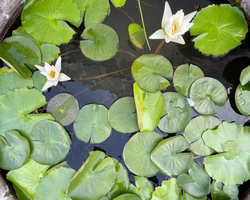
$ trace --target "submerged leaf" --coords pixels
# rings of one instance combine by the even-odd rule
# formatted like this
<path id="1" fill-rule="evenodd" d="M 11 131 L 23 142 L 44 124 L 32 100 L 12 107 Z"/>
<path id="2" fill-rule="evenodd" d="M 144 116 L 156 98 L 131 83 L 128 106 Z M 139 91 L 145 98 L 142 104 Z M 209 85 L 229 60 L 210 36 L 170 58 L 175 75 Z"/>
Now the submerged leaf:
<path id="1" fill-rule="evenodd" d="M 145 42 L 145 38 L 144 31 L 139 24 L 133 23 L 129 25 L 128 31 L 130 40 L 134 46 L 135 45 L 138 48 L 143 49 L 143 45 Z"/>

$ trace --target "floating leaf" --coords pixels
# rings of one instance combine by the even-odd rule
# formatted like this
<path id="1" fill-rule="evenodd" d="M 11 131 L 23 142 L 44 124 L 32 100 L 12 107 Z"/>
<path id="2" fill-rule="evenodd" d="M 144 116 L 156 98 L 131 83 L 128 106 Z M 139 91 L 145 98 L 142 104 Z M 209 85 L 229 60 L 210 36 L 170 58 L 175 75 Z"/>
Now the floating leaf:
<path id="1" fill-rule="evenodd" d="M 144 30 L 143 30 L 139 24 L 133 23 L 129 25 L 128 30 L 130 40 L 134 46 L 135 45 L 138 48 L 143 49 L 143 45 L 145 42 Z"/>
<path id="2" fill-rule="evenodd" d="M 9 67 L 1 67 L 0 70 L 0 75 L 3 73 L 13 73 L 14 71 L 13 70 L 8 68 Z"/>
<path id="3" fill-rule="evenodd" d="M 78 22 L 73 22 L 72 24 L 76 26 L 77 27 L 78 27 L 82 24 L 83 20 L 83 15 L 84 17 L 85 12 L 88 8 L 87 7 L 90 0 L 72 0 L 73 4 L 74 2 L 78 7 L 79 12 L 80 10 L 80 20 L 79 18 Z"/>
<path id="4" fill-rule="evenodd" d="M 248 165 L 250 161 L 250 145 L 249 147 L 250 139 L 250 127 L 243 127 L 242 125 L 238 125 L 234 123 L 223 122 L 216 129 L 210 130 L 205 131 L 202 136 L 204 141 L 206 145 L 214 149 L 219 154 L 206 157 L 204 160 L 205 169 L 208 174 L 214 179 L 218 182 L 221 182 L 228 186 L 237 184 L 241 184 L 245 181 L 250 179 L 250 174 Z"/>
<path id="5" fill-rule="evenodd" d="M 67 155 L 69 153 L 70 147 L 71 142 L 68 134 L 64 128 L 58 123 L 53 121 L 47 120 L 43 120 L 35 125 L 30 133 L 31 155 L 30 155 L 32 159 L 41 164 L 50 165 L 55 164 L 63 160 Z"/>
<path id="6" fill-rule="evenodd" d="M 224 187 L 221 182 L 217 182 L 213 181 L 212 185 L 211 194 L 213 200 L 239 200 L 238 196 L 239 192 L 237 185 L 228 186 L 224 185 Z"/>
<path id="7" fill-rule="evenodd" d="M 244 69 L 242 71 L 240 75 L 240 82 L 242 86 L 243 84 L 243 86 L 250 82 L 250 66 L 249 66 Z"/>
<path id="8" fill-rule="evenodd" d="M 249 116 L 250 114 L 250 101 L 249 103 L 250 95 L 250 84 L 247 84 L 243 86 L 240 84 L 239 84 L 236 90 L 235 95 L 235 102 L 238 109 L 243 115 Z"/>
<path id="9" fill-rule="evenodd" d="M 112 200 L 139 200 L 141 199 L 137 196 L 133 194 L 123 194 L 119 196 Z"/>
<path id="10" fill-rule="evenodd" d="M 138 58 L 133 62 L 132 69 L 132 73 L 135 80 L 139 86 L 141 88 L 149 92 L 156 92 L 158 91 L 166 88 L 170 85 L 169 81 L 163 77 L 170 78 L 173 76 L 173 69 L 171 64 L 168 59 L 160 55 L 152 54 L 146 54 L 148 55 L 143 55 Z"/>
<path id="11" fill-rule="evenodd" d="M 207 54 L 211 54 L 216 56 L 221 55 L 227 53 L 232 49 L 236 47 L 241 44 L 241 40 L 245 39 L 246 34 L 248 31 L 247 24 L 244 17 L 243 12 L 237 7 L 233 7 L 229 4 L 222 4 L 220 5 L 211 5 L 201 10 L 196 16 L 193 21 L 194 25 L 190 28 L 190 32 L 192 36 L 199 35 L 193 40 L 195 43 L 195 47 L 199 49 L 202 53 Z"/>
<path id="12" fill-rule="evenodd" d="M 33 200 L 26 192 L 14 184 L 13 183 L 13 187 L 19 200 Z"/>
<path id="13" fill-rule="evenodd" d="M 93 60 L 98 61 L 102 61 L 107 60 L 111 58 L 117 53 L 119 45 L 119 39 L 117 33 L 110 27 L 104 24 L 95 24 L 88 26 L 83 32 L 81 36 L 86 40 L 81 41 L 80 43 L 80 47 L 83 54 L 87 57 Z"/>
<path id="14" fill-rule="evenodd" d="M 137 83 L 134 83 L 134 95 L 137 113 L 138 125 L 141 132 L 148 132 L 152 131 L 156 128 L 159 123 L 159 122 L 164 110 L 164 100 L 161 92 L 159 91 L 155 93 L 150 93 L 143 90 L 139 87 Z"/>
<path id="15" fill-rule="evenodd" d="M 111 0 L 111 1 L 116 8 L 121 7 L 123 7 L 125 5 L 126 1 L 127 0 Z"/>
<path id="16" fill-rule="evenodd" d="M 189 195 L 184 191 L 183 194 L 182 200 L 207 200 L 207 197 L 201 198 L 195 198 Z"/>
<path id="17" fill-rule="evenodd" d="M 185 96 L 189 96 L 189 91 L 192 83 L 199 78 L 204 77 L 204 74 L 200 68 L 196 66 L 191 64 L 192 65 L 186 64 L 182 64 L 184 65 L 179 66 L 175 71 L 173 79 L 174 86 L 177 92 Z"/>
<path id="18" fill-rule="evenodd" d="M 35 40 L 46 43 L 58 45 L 62 43 L 67 43 L 72 37 L 75 33 L 67 24 L 65 21 L 72 22 L 78 22 L 80 13 L 77 6 L 70 0 L 42 0 L 38 2 L 35 0 L 31 0 L 25 4 L 24 9 L 21 16 L 22 25 L 26 32 L 32 36 Z"/>
<path id="19" fill-rule="evenodd" d="M 214 150 L 204 144 L 202 137 L 203 132 L 209 129 L 212 129 L 221 124 L 221 121 L 217 118 L 213 116 L 198 116 L 190 121 L 188 125 L 187 125 L 185 129 L 184 136 L 186 139 L 190 144 L 190 150 L 191 150 L 196 154 L 201 156 L 205 156 L 210 155 L 215 152 L 214 151 Z"/>
<path id="20" fill-rule="evenodd" d="M 55 118 L 54 119 L 59 122 L 64 126 L 67 126 L 73 122 L 76 118 L 79 112 L 79 104 L 76 98 L 75 98 L 71 95 L 67 93 L 60 93 L 52 98 L 49 102 L 47 106 L 47 112 L 52 114 L 51 115 Z"/>
<path id="21" fill-rule="evenodd" d="M 139 130 L 137 121 L 137 117 L 134 99 L 133 97 L 124 97 L 119 99 L 114 103 L 113 103 L 109 110 L 108 115 L 108 119 L 111 126 L 117 131 L 123 133 L 133 133 Z"/>
<path id="22" fill-rule="evenodd" d="M 130 139 L 126 144 L 123 151 L 123 156 L 125 163 L 130 171 L 137 175 L 150 177 L 155 175 L 156 174 L 158 170 L 157 169 L 151 160 L 150 155 L 152 151 L 156 146 L 162 139 L 161 135 L 155 132 L 139 132 Z"/>
<path id="23" fill-rule="evenodd" d="M 228 96 L 227 92 L 224 86 L 217 80 L 213 78 L 209 77 L 204 77 L 196 80 L 192 85 L 190 91 L 190 98 L 194 103 L 194 107 L 197 112 L 203 115 L 212 115 L 217 113 L 216 103 L 220 106 L 223 106 L 227 100 Z"/>
<path id="24" fill-rule="evenodd" d="M 20 135 L 17 131 L 13 130 L 12 131 L 8 131 L 4 133 L 3 134 L 0 138 L 0 167 L 3 169 L 7 170 L 11 170 L 19 168 L 28 160 L 30 153 L 30 148 L 28 140 L 24 137 Z"/>
<path id="25" fill-rule="evenodd" d="M 171 137 L 160 142 L 151 153 L 151 158 L 153 162 L 162 173 L 169 176 L 174 176 L 187 172 L 188 170 L 191 166 L 193 162 L 193 154 L 191 153 L 180 153 L 183 151 L 187 150 L 189 147 L 189 145 L 184 137 L 180 135 L 176 135 L 178 136 Z"/>
<path id="26" fill-rule="evenodd" d="M 47 78 L 38 71 L 35 71 L 33 75 L 32 76 L 33 81 L 34 85 L 34 86 L 37 90 L 42 91 L 43 86 L 44 86 L 47 81 Z"/>
<path id="27" fill-rule="evenodd" d="M 110 126 L 108 120 L 108 110 L 105 106 L 101 105 L 94 104 L 91 104 L 84 106 L 80 111 L 78 116 L 74 123 L 74 128 L 77 138 L 78 138 L 86 143 L 90 140 L 91 144 L 93 144 L 100 143 L 104 141 L 110 136 L 112 128 Z"/>
<path id="28" fill-rule="evenodd" d="M 162 117 L 158 126 L 161 130 L 167 133 L 175 133 L 183 129 L 187 125 L 191 118 L 191 108 L 188 102 L 184 96 L 180 94 L 173 92 L 165 92 L 167 93 L 163 93 L 164 101 L 165 106 L 164 109 L 163 117 Z"/>

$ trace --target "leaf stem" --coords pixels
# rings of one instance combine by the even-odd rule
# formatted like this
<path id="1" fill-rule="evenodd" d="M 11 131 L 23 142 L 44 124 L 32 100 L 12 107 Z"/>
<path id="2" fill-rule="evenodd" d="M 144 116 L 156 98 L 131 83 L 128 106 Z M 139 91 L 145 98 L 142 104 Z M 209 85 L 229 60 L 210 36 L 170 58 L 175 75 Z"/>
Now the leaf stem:
<path id="1" fill-rule="evenodd" d="M 165 43 L 165 39 L 163 39 L 159 44 L 156 49 L 154 53 L 154 54 L 158 54 Z"/>

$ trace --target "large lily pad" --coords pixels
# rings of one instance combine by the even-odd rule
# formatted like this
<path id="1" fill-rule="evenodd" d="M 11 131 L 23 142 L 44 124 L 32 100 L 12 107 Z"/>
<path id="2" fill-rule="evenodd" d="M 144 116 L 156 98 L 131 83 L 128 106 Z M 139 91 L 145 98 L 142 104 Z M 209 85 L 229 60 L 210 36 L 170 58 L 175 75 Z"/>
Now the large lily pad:
<path id="1" fill-rule="evenodd" d="M 112 128 L 109 124 L 108 119 L 108 110 L 105 106 L 101 105 L 94 104 L 91 104 L 84 106 L 80 111 L 74 124 L 74 128 L 77 138 L 78 138 L 86 143 L 90 140 L 91 144 L 100 143 L 104 141 L 110 136 Z"/>
<path id="2" fill-rule="evenodd" d="M 176 135 L 178 136 L 171 137 L 160 142 L 151 153 L 151 158 L 153 162 L 162 173 L 169 176 L 174 176 L 187 172 L 188 170 L 191 166 L 193 162 L 193 154 L 191 153 L 182 153 L 182 151 L 188 150 L 189 146 L 189 145 L 185 138 L 180 135 Z"/>
<path id="3" fill-rule="evenodd" d="M 170 78 L 173 76 L 173 69 L 171 64 L 168 59 L 160 55 L 152 54 L 146 54 L 148 55 L 143 55 L 138 58 L 133 62 L 132 69 L 132 73 L 135 80 L 139 86 L 141 88 L 149 92 L 156 92 L 163 89 L 167 88 L 170 84 L 168 80 L 163 77 Z"/>
<path id="4" fill-rule="evenodd" d="M 236 105 L 239 111 L 244 115 L 249 116 L 250 114 L 250 84 L 247 84 L 243 86 L 240 84 L 239 84 L 236 90 L 235 95 L 235 99 Z"/>
<path id="5" fill-rule="evenodd" d="M 241 184 L 245 181 L 250 179 L 250 172 L 248 166 L 250 162 L 250 148 L 249 144 L 250 140 L 250 127 L 243 127 L 242 125 L 238 125 L 234 123 L 224 122 L 218 126 L 217 129 L 209 130 L 205 131 L 202 136 L 204 141 L 206 145 L 214 149 L 219 154 L 206 157 L 204 160 L 205 169 L 208 174 L 214 179 L 218 182 L 221 182 L 228 186 L 237 184 Z"/>
<path id="6" fill-rule="evenodd" d="M 34 200 L 25 192 L 23 191 L 25 190 L 23 190 L 14 184 L 13 183 L 13 187 L 16 193 L 16 197 L 17 196 L 19 200 Z"/>
<path id="7" fill-rule="evenodd" d="M 189 122 L 191 118 L 191 108 L 188 102 L 184 96 L 180 94 L 173 92 L 165 92 L 167 93 L 163 93 L 164 101 L 164 106 L 165 104 L 164 110 L 163 117 L 162 117 L 158 126 L 161 130 L 167 133 L 175 133 L 183 129 Z"/>
<path id="8" fill-rule="evenodd" d="M 217 182 L 213 181 L 212 185 L 211 194 L 213 200 L 239 200 L 238 196 L 239 192 L 237 185 L 228 186 L 224 185 L 223 186 L 221 182 Z"/>
<path id="9" fill-rule="evenodd" d="M 183 192 L 182 200 L 205 200 L 209 199 L 206 197 L 200 198 L 196 198 L 191 196 L 185 192 Z"/>
<path id="10" fill-rule="evenodd" d="M 140 200 L 140 199 L 137 195 L 131 194 L 123 194 L 119 196 L 114 199 L 115 200 Z"/>
<path id="11" fill-rule="evenodd" d="M 84 55 L 89 58 L 96 61 L 102 61 L 107 60 L 113 57 L 117 52 L 119 45 L 119 39 L 117 33 L 110 27 L 104 24 L 92 24 L 85 29 L 81 35 L 85 40 L 81 41 L 80 43 L 80 47 Z"/>
<path id="12" fill-rule="evenodd" d="M 128 28 L 129 38 L 133 45 L 134 45 L 138 48 L 143 49 L 143 45 L 145 42 L 145 37 L 143 28 L 138 24 L 134 23 L 130 24 Z"/>
<path id="13" fill-rule="evenodd" d="M 62 43 L 67 43 L 71 39 L 75 32 L 69 27 L 65 21 L 73 22 L 77 22 L 79 19 L 80 13 L 77 6 L 70 0 L 42 0 L 38 2 L 35 0 L 31 0 L 26 3 L 23 11 L 21 17 L 23 27 L 25 31 L 38 41 L 51 44 L 59 45 Z"/>
<path id="14" fill-rule="evenodd" d="M 157 169 L 151 160 L 150 155 L 152 151 L 156 146 L 162 139 L 162 136 L 155 132 L 139 132 L 130 139 L 126 144 L 123 151 L 123 156 L 125 163 L 130 171 L 137 175 L 150 177 L 155 175 L 156 174 L 158 170 Z"/>
<path id="15" fill-rule="evenodd" d="M 190 91 L 190 98 L 194 103 L 194 107 L 197 112 L 203 115 L 212 115 L 217 113 L 217 109 L 216 104 L 220 106 L 224 105 L 228 97 L 227 91 L 226 90 L 224 86 L 217 80 L 213 78 L 209 77 L 204 77 L 196 80 L 192 85 Z"/>
<path id="16" fill-rule="evenodd" d="M 199 35 L 193 40 L 195 43 L 195 47 L 199 49 L 202 53 L 207 54 L 211 54 L 216 56 L 224 54 L 228 52 L 236 47 L 241 44 L 241 42 L 245 37 L 248 30 L 246 21 L 245 21 L 243 12 L 237 7 L 233 7 L 229 4 L 222 4 L 220 5 L 212 5 L 205 8 L 200 11 L 196 16 L 193 21 L 194 25 L 190 29 L 191 35 Z"/>
<path id="17" fill-rule="evenodd" d="M 35 125 L 32 130 L 30 134 L 31 140 L 30 139 L 31 149 L 31 158 L 35 160 L 37 162 L 41 164 L 50 165 L 55 164 L 63 160 L 69 152 L 71 142 L 68 134 L 64 128 L 58 123 L 53 121 L 47 120 L 43 120 Z"/>

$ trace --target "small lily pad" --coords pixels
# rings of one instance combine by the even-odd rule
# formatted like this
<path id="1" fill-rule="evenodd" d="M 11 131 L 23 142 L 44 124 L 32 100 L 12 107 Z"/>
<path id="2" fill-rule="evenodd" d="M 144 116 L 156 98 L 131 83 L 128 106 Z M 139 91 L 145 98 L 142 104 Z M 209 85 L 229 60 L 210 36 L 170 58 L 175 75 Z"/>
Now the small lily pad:
<path id="1" fill-rule="evenodd" d="M 212 185 L 211 194 L 213 200 L 239 200 L 238 196 L 239 192 L 237 185 L 228 186 L 224 185 L 223 186 L 221 182 L 217 182 L 213 181 Z"/>
<path id="2" fill-rule="evenodd" d="M 183 193 L 182 200 L 207 200 L 207 196 L 203 198 L 196 198 L 189 195 L 184 191 Z"/>
<path id="3" fill-rule="evenodd" d="M 131 194 L 123 194 L 119 196 L 112 200 L 141 200 L 137 195 Z"/>
<path id="4" fill-rule="evenodd" d="M 90 140 L 91 144 L 93 144 L 100 143 L 104 141 L 110 136 L 112 128 L 109 124 L 108 119 L 108 110 L 105 106 L 101 105 L 94 104 L 91 104 L 84 106 L 80 111 L 78 116 L 74 123 L 74 128 L 77 138 L 78 138 L 86 143 Z"/>
<path id="5" fill-rule="evenodd" d="M 134 23 L 133 23 L 129 25 L 128 30 L 130 40 L 134 46 L 135 45 L 137 48 L 142 49 L 143 49 L 143 45 L 145 42 L 145 37 L 143 28 L 138 24 Z"/>
<path id="6" fill-rule="evenodd" d="M 80 43 L 80 47 L 83 54 L 87 57 L 95 61 L 102 61 L 107 60 L 111 58 L 117 53 L 119 45 L 119 39 L 117 33 L 110 27 L 104 24 L 92 24 L 85 29 L 81 35 L 85 40 L 81 41 Z"/>
<path id="7" fill-rule="evenodd" d="M 236 90 L 235 95 L 235 102 L 238 109 L 243 115 L 249 116 L 250 114 L 250 100 L 249 102 L 250 96 L 250 84 L 247 84 L 243 86 L 240 84 L 239 84 Z"/>
<path id="8" fill-rule="evenodd" d="M 123 7 L 125 5 L 126 1 L 127 0 L 111 0 L 111 1 L 116 8 L 121 7 Z"/>
<path id="9" fill-rule="evenodd" d="M 213 78 L 209 77 L 204 77 L 196 80 L 192 85 L 190 91 L 190 98 L 194 103 L 194 109 L 199 113 L 203 115 L 212 115 L 217 113 L 217 111 L 216 104 L 220 106 L 223 106 L 226 102 L 228 95 L 226 90 L 224 86 L 217 80 Z"/>
<path id="10" fill-rule="evenodd" d="M 69 152 L 71 142 L 68 134 L 64 128 L 58 123 L 53 121 L 47 120 L 43 120 L 35 125 L 32 130 L 30 134 L 31 140 L 30 139 L 31 149 L 31 153 L 30 157 L 40 164 L 50 165 L 55 164 L 63 160 Z"/>
<path id="11" fill-rule="evenodd" d="M 44 86 L 47 81 L 47 78 L 38 71 L 35 71 L 33 75 L 32 76 L 33 81 L 34 85 L 34 86 L 37 90 L 42 91 L 43 86 Z"/>
<path id="12" fill-rule="evenodd" d="M 250 82 L 250 66 L 249 66 L 244 69 L 242 71 L 240 75 L 240 82 L 242 86 L 243 84 L 243 86 Z"/>
<path id="13" fill-rule="evenodd" d="M 0 68 L 0 75 L 3 73 L 13 73 L 14 71 L 14 70 L 7 67 L 4 67 Z"/>
<path id="14" fill-rule="evenodd" d="M 117 131 L 123 133 L 133 133 L 139 130 L 137 120 L 137 116 L 136 111 L 135 102 L 133 97 L 124 97 L 117 100 L 117 101 L 113 103 L 109 110 L 108 115 L 108 119 L 111 126 Z"/>
<path id="15" fill-rule="evenodd" d="M 139 132 L 130 139 L 126 144 L 123 151 L 123 157 L 126 165 L 130 171 L 137 175 L 150 177 L 155 175 L 158 171 L 157 169 L 151 160 L 150 156 L 152 151 L 156 146 L 162 139 L 162 136 L 155 132 Z"/>
<path id="16" fill-rule="evenodd" d="M 160 55 L 152 54 L 146 54 L 148 55 L 143 55 L 138 58 L 133 62 L 132 69 L 132 73 L 135 80 L 139 86 L 141 88 L 149 92 L 156 92 L 166 88 L 170 85 L 169 81 L 163 77 L 170 78 L 173 76 L 173 69 L 171 64 L 168 59 Z"/>

